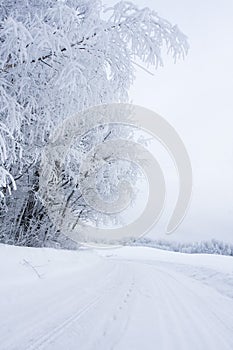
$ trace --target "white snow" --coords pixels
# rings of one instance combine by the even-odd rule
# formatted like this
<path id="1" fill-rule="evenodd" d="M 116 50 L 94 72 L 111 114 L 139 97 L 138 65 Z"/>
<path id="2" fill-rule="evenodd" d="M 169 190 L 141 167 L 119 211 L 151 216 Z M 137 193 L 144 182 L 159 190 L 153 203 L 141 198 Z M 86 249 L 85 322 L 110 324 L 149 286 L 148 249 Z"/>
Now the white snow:
<path id="1" fill-rule="evenodd" d="M 233 349 L 233 258 L 211 255 L 191 255 L 158 250 L 144 247 L 126 247 L 117 249 L 95 250 L 83 250 L 75 252 L 46 249 L 23 248 L 0 245 L 0 350 L 27 350 L 31 349 L 62 350 L 86 350 L 108 350 L 112 349 L 121 350 L 155 350 L 183 350 L 220 350 Z"/>

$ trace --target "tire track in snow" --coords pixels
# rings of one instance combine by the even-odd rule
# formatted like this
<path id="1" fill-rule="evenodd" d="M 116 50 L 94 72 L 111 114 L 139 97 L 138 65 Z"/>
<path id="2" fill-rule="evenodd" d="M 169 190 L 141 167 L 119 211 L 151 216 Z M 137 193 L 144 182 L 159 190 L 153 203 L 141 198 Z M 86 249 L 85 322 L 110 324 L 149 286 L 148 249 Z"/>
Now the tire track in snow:
<path id="1" fill-rule="evenodd" d="M 78 320 L 80 318 L 93 307 L 98 304 L 103 297 L 96 297 L 89 303 L 77 312 L 68 318 L 58 326 L 54 328 L 43 337 L 38 340 L 31 345 L 25 350 L 36 350 L 42 348 L 50 343 L 62 333 L 72 324 Z"/>

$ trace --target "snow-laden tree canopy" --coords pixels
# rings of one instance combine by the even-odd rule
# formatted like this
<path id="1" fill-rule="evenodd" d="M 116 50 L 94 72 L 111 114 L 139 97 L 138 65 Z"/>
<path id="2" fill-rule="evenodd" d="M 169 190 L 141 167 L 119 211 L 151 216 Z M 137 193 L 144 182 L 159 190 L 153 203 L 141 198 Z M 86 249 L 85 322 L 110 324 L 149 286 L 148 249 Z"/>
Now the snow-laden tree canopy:
<path id="1" fill-rule="evenodd" d="M 164 43 L 175 58 L 184 55 L 187 49 L 186 37 L 174 26 L 147 8 L 140 10 L 133 4 L 126 2 L 120 2 L 113 7 L 105 10 L 106 14 L 102 20 L 102 10 L 100 1 L 47 1 L 43 0 L 29 1 L 7 1 L 3 0 L 0 9 L 0 38 L 1 42 L 0 55 L 0 100 L 1 184 L 3 188 L 8 182 L 12 183 L 12 178 L 6 179 L 9 172 L 17 178 L 24 168 L 37 158 L 41 149 L 47 140 L 49 132 L 60 120 L 92 105 L 113 101 L 118 101 L 127 98 L 127 92 L 133 79 L 133 66 L 134 60 L 139 59 L 145 63 L 158 66 L 162 65 L 161 50 Z M 13 168 L 17 164 L 17 171 Z"/>
<path id="2" fill-rule="evenodd" d="M 185 55 L 188 48 L 186 37 L 179 31 L 178 27 L 161 18 L 148 8 L 140 9 L 132 3 L 123 1 L 110 8 L 103 7 L 100 0 L 1 0 L 0 5 L 0 164 L 0 193 L 3 197 L 24 182 L 23 177 L 38 164 L 43 148 L 48 141 L 51 131 L 64 119 L 91 106 L 104 103 L 126 101 L 128 90 L 134 79 L 134 68 L 137 64 L 157 67 L 163 64 L 161 51 L 163 47 L 176 59 Z"/>

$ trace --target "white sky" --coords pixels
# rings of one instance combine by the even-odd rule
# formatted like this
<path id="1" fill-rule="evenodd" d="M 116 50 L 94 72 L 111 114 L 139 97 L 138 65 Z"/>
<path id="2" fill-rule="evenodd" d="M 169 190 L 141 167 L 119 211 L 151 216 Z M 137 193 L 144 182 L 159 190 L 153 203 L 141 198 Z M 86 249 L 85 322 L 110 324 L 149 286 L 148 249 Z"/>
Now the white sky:
<path id="1" fill-rule="evenodd" d="M 194 181 L 192 202 L 187 216 L 177 231 L 167 239 L 188 240 L 197 240 L 215 238 L 233 242 L 233 112 L 233 0 L 155 0 L 134 0 L 133 2 L 143 7 L 147 6 L 156 10 L 160 16 L 165 18 L 177 25 L 189 37 L 190 50 L 186 59 L 174 65 L 171 59 L 164 58 L 164 68 L 157 69 L 153 77 L 141 70 L 137 70 L 135 85 L 131 88 L 130 96 L 133 103 L 144 106 L 153 110 L 168 120 L 175 128 L 183 140 L 190 155 L 193 168 Z M 160 224 L 150 234 L 155 238 L 165 238 L 164 229 L 174 206 L 173 196 L 169 202 L 169 192 L 167 207 Z M 171 171 L 168 175 L 168 190 L 175 191 L 173 187 L 177 185 L 176 174 Z M 105 3 L 113 3 L 113 1 L 105 1 Z"/>

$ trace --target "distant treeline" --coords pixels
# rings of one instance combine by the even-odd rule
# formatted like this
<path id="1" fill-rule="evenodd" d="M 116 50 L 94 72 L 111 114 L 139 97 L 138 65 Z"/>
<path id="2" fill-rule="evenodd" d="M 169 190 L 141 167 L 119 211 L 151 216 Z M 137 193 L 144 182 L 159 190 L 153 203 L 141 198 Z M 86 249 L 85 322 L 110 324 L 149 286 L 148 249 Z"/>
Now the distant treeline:
<path id="1" fill-rule="evenodd" d="M 208 254 L 217 254 L 222 255 L 233 256 L 233 245 L 225 242 L 213 239 L 209 241 L 205 241 L 184 243 L 172 241 L 160 240 L 154 240 L 147 238 L 142 238 L 137 240 L 133 240 L 127 243 L 129 245 L 144 246 L 156 248 L 166 250 L 185 253 L 195 254 L 199 253 Z"/>

